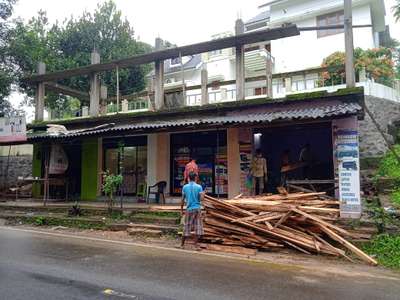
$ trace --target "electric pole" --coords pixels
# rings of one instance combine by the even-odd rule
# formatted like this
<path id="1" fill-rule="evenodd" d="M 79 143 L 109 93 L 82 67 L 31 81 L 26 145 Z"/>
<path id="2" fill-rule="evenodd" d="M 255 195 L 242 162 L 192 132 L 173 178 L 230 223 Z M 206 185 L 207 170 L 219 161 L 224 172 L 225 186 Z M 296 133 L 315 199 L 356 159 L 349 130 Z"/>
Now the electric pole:
<path id="1" fill-rule="evenodd" d="M 353 42 L 352 13 L 352 0 L 344 0 L 344 23 L 345 45 L 345 64 L 346 80 L 346 84 L 347 88 L 355 87 L 355 83 L 354 60 L 354 46 Z"/>

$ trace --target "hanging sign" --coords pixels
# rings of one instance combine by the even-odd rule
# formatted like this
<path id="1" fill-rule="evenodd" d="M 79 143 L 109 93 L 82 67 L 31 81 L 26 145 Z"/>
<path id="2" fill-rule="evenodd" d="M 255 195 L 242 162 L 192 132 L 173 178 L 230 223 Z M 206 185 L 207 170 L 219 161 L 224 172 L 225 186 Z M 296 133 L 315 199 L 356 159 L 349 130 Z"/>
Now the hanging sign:
<path id="1" fill-rule="evenodd" d="M 339 189 L 340 209 L 341 217 L 348 218 L 359 218 L 361 214 L 360 177 L 358 129 L 354 126 L 349 127 L 345 126 L 338 127 L 335 128 L 336 144 L 336 155 L 339 179 Z"/>
<path id="2" fill-rule="evenodd" d="M 56 144 L 51 146 L 50 156 L 49 169 L 49 174 L 64 174 L 65 172 L 68 168 L 69 163 L 68 162 L 68 158 L 66 154 L 61 145 Z"/>
<path id="3" fill-rule="evenodd" d="M 0 143 L 18 142 L 27 140 L 26 133 L 26 123 L 24 115 L 19 117 L 14 117 L 0 118 Z"/>

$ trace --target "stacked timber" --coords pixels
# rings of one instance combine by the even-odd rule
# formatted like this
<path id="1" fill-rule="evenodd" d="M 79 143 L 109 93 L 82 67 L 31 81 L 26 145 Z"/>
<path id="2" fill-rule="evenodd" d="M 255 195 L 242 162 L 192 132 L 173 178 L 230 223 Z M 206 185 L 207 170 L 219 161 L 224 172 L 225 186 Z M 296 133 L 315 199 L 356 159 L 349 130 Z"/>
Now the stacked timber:
<path id="1" fill-rule="evenodd" d="M 339 215 L 339 200 L 327 200 L 324 193 L 288 193 L 282 188 L 280 194 L 274 195 L 235 198 L 230 200 L 219 200 L 206 195 L 203 202 L 205 210 L 204 225 L 204 237 L 205 247 L 211 250 L 217 250 L 235 252 L 249 253 L 249 250 L 272 250 L 287 247 L 307 254 L 318 253 L 344 257 L 352 261 L 345 250 L 350 251 L 361 259 L 376 266 L 377 262 L 348 241 L 346 238 L 353 238 L 352 233 L 334 224 Z"/>

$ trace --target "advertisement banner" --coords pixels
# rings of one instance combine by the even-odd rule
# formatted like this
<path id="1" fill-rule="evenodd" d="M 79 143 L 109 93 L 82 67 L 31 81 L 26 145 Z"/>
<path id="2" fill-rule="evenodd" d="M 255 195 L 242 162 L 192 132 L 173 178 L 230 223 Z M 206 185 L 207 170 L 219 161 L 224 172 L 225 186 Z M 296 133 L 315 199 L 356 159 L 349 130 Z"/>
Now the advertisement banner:
<path id="1" fill-rule="evenodd" d="M 357 121 L 348 120 L 344 120 L 340 123 L 338 119 L 333 129 L 335 141 L 336 159 L 336 163 L 339 180 L 339 188 L 340 210 L 341 217 L 346 218 L 359 218 L 361 215 L 362 205 L 361 207 L 360 184 L 359 147 Z"/>
<path id="2" fill-rule="evenodd" d="M 66 154 L 61 145 L 52 145 L 51 148 L 50 156 L 49 169 L 49 174 L 64 174 L 67 169 L 69 164 L 67 155 Z"/>
<path id="3" fill-rule="evenodd" d="M 19 117 L 14 117 L 0 118 L 0 143 L 15 142 L 25 141 L 27 140 L 26 133 L 26 123 L 25 118 L 26 117 L 23 116 Z"/>

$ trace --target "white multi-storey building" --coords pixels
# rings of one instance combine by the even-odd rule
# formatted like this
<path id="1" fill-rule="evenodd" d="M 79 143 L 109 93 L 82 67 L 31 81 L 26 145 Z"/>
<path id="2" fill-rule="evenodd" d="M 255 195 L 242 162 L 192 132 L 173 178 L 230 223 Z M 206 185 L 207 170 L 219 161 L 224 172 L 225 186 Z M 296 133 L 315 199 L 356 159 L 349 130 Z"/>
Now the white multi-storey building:
<path id="1" fill-rule="evenodd" d="M 298 92 L 320 88 L 319 74 L 309 69 L 320 67 L 324 58 L 337 51 L 344 51 L 344 34 L 343 29 L 333 29 L 329 30 L 316 30 L 302 31 L 299 36 L 291 37 L 260 44 L 248 46 L 245 53 L 245 69 L 247 78 L 265 75 L 268 60 L 270 60 L 274 76 L 272 90 L 274 97 L 280 97 L 292 92 Z M 245 27 L 246 32 L 282 26 L 287 23 L 294 23 L 300 28 L 306 28 L 331 25 L 342 25 L 344 21 L 343 0 L 273 0 L 260 6 L 260 13 L 246 22 Z M 206 68 L 208 72 L 208 83 L 216 82 L 209 90 L 209 102 L 236 100 L 235 84 L 221 85 L 217 83 L 235 79 L 235 54 L 234 49 L 224 49 L 188 58 L 183 58 L 183 73 L 179 64 L 172 68 L 166 63 L 165 73 L 166 87 L 180 85 L 184 74 L 185 86 L 200 85 L 200 73 L 202 68 Z M 388 32 L 385 22 L 385 8 L 383 0 L 353 0 L 353 25 L 367 25 L 367 27 L 354 28 L 354 46 L 366 49 L 382 46 Z M 246 82 L 246 97 L 255 97 L 265 95 L 267 91 L 265 80 Z M 193 105 L 200 103 L 201 95 L 199 90 L 188 90 L 186 94 L 186 104 Z M 211 37 L 215 39 L 231 35 L 230 31 Z"/>
<path id="2" fill-rule="evenodd" d="M 343 29 L 332 29 L 334 30 L 302 31 L 299 36 L 287 38 L 271 42 L 271 50 L 276 62 L 275 72 L 279 73 L 295 71 L 319 66 L 324 58 L 336 51 L 344 51 L 344 33 Z M 280 1 L 271 1 L 262 6 L 264 9 L 269 10 L 269 19 L 268 26 L 273 27 L 281 26 L 286 23 L 295 23 L 299 28 L 306 27 L 337 25 L 342 25 L 344 21 L 343 0 L 282 0 Z M 359 28 L 354 28 L 354 46 L 366 49 L 378 47 L 381 45 L 379 35 L 381 32 L 385 32 L 385 8 L 383 0 L 353 0 L 353 25 L 371 25 L 371 27 Z M 294 48 L 298 55 L 293 55 Z"/>

